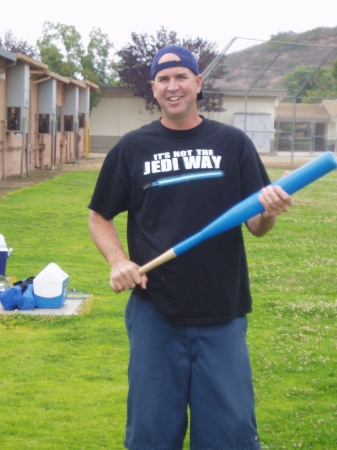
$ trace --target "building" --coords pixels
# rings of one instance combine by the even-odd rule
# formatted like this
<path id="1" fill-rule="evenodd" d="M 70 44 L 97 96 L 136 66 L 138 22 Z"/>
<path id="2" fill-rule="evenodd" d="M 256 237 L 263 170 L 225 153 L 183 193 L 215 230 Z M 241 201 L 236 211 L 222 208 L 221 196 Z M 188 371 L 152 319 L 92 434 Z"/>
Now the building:
<path id="1" fill-rule="evenodd" d="M 76 162 L 79 158 L 89 154 L 90 144 L 89 128 L 90 102 L 90 92 L 98 90 L 98 86 L 86 80 L 80 81 L 63 77 L 48 70 L 48 66 L 25 55 L 19 53 L 15 54 L 0 49 L 0 119 L 1 123 L 0 144 L 0 178 L 4 179 L 8 176 L 28 174 L 31 169 L 40 168 L 54 168 L 57 164 L 67 162 Z"/>
<path id="2" fill-rule="evenodd" d="M 276 139 L 275 152 L 291 150 L 311 153 L 329 150 L 336 151 L 337 133 L 337 100 L 324 100 L 318 104 L 300 103 L 296 104 L 288 103 L 282 103 L 276 110 Z"/>
<path id="3" fill-rule="evenodd" d="M 106 152 L 127 132 L 158 119 L 161 115 L 159 111 L 146 111 L 145 102 L 142 98 L 134 96 L 131 89 L 118 87 L 107 86 L 103 88 L 101 103 L 93 109 L 90 120 L 91 126 L 91 152 Z M 274 128 L 276 109 L 279 103 L 279 98 L 285 91 L 270 91 L 256 90 L 251 92 L 249 102 L 247 102 L 243 93 L 239 91 L 225 93 L 224 106 L 224 112 L 200 113 L 205 117 L 236 126 L 246 132 L 254 142 L 259 152 L 268 154 L 274 150 Z"/>
<path id="4" fill-rule="evenodd" d="M 329 150 L 334 152 L 337 148 L 337 100 L 324 100 L 319 104 L 302 103 L 294 105 L 290 103 L 283 103 L 285 95 L 285 90 L 270 90 L 256 89 L 251 91 L 247 100 L 245 92 L 239 90 L 224 92 L 224 112 L 201 113 L 205 117 L 240 128 L 252 139 L 259 153 L 264 154 L 275 154 L 279 152 L 294 151 L 300 152 L 304 155 Z M 103 89 L 101 102 L 92 112 L 90 120 L 91 126 L 91 152 L 105 153 L 127 132 L 160 118 L 160 111 L 146 111 L 144 100 L 134 96 L 132 90 L 125 88 L 108 86 Z"/>

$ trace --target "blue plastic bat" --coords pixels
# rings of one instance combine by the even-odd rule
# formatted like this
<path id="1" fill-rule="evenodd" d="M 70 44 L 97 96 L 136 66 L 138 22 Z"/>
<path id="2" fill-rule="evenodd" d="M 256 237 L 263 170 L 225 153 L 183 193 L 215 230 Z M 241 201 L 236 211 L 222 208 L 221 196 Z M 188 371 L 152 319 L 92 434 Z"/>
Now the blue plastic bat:
<path id="1" fill-rule="evenodd" d="M 258 198 L 262 191 L 259 191 L 231 208 L 208 225 L 199 232 L 184 240 L 150 262 L 139 268 L 139 273 L 143 274 L 171 259 L 182 254 L 205 240 L 217 235 L 242 224 L 251 218 L 264 211 L 264 209 Z M 279 186 L 290 195 L 305 187 L 331 171 L 337 168 L 337 160 L 331 152 L 327 152 L 322 155 L 292 172 L 288 175 L 271 184 L 274 186 Z"/>

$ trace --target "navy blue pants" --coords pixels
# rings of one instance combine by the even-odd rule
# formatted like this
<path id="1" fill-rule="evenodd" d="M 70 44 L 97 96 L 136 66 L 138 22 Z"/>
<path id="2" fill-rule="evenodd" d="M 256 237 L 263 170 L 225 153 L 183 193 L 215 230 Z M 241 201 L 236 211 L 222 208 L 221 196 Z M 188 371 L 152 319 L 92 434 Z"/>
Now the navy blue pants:
<path id="1" fill-rule="evenodd" d="M 171 323 L 154 303 L 136 297 L 131 295 L 126 310 L 126 324 L 130 345 L 128 411 L 125 447 L 130 450 L 182 450 L 188 423 L 188 407 L 190 411 L 190 448 L 194 450 L 259 450 L 260 446 L 257 434 L 251 369 L 246 341 L 247 317 L 238 318 L 228 324 L 214 325 L 184 326 Z"/>

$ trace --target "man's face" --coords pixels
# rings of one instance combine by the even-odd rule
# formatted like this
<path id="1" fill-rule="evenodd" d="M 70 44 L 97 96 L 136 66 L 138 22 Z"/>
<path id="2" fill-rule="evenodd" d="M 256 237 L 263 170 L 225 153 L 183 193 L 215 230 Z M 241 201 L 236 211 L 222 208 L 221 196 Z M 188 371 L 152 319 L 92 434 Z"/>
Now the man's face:
<path id="1" fill-rule="evenodd" d="M 161 70 L 156 74 L 152 86 L 154 96 L 157 100 L 162 110 L 163 119 L 167 118 L 173 120 L 187 119 L 191 113 L 195 114 L 197 111 L 196 99 L 198 94 L 201 90 L 202 84 L 202 79 L 201 75 L 196 75 L 188 68 L 178 66 Z M 160 58 L 159 63 L 162 63 L 174 60 L 181 60 L 178 56 L 171 53 L 167 53 Z"/>

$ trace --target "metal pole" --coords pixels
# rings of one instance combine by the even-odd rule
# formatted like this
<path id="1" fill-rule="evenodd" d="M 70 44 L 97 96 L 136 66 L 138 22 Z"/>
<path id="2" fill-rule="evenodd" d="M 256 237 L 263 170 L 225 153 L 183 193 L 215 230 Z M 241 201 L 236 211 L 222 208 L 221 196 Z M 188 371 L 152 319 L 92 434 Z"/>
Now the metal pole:
<path id="1" fill-rule="evenodd" d="M 78 122 L 75 122 L 74 125 L 74 161 L 76 165 L 78 163 L 79 153 L 79 141 L 78 136 L 79 138 L 79 131 Z"/>
<path id="2" fill-rule="evenodd" d="M 51 170 L 55 170 L 56 162 L 56 124 L 55 120 L 51 120 Z"/>
<path id="3" fill-rule="evenodd" d="M 315 143 L 316 125 L 316 121 L 314 116 L 312 119 L 311 142 L 312 157 L 313 156 L 315 155 Z"/>
<path id="4" fill-rule="evenodd" d="M 27 138 L 26 145 L 26 169 L 27 177 L 29 176 L 29 172 L 30 154 L 30 121 L 29 119 L 27 120 L 28 128 L 27 134 L 25 134 L 26 138 Z"/>
<path id="5" fill-rule="evenodd" d="M 223 56 L 227 53 L 228 49 L 230 48 L 237 38 L 238 37 L 234 37 L 227 45 L 219 54 L 210 64 L 202 73 L 202 77 L 204 81 L 205 81 L 207 77 L 208 77 L 212 70 Z"/>
<path id="6" fill-rule="evenodd" d="M 21 162 L 20 173 L 20 177 L 23 177 L 24 169 L 25 150 L 26 130 L 26 118 L 23 118 L 22 121 L 22 137 L 21 156 Z"/>
<path id="7" fill-rule="evenodd" d="M 246 92 L 245 99 L 245 111 L 244 126 L 244 131 L 246 134 L 247 122 L 247 107 L 248 99 L 248 95 Z"/>
<path id="8" fill-rule="evenodd" d="M 296 107 L 296 97 L 294 97 L 293 102 L 293 108 L 292 127 L 292 133 L 291 156 L 291 163 L 293 166 L 294 162 L 294 153 L 295 135 L 295 125 Z"/>
<path id="9" fill-rule="evenodd" d="M 88 157 L 89 157 L 90 153 L 90 132 L 89 121 L 86 121 L 85 124 L 85 156 Z"/>
<path id="10" fill-rule="evenodd" d="M 280 129 L 280 120 L 278 117 L 276 120 L 276 143 L 274 151 L 277 157 L 278 153 L 279 147 Z"/>
<path id="11" fill-rule="evenodd" d="M 50 170 L 54 170 L 54 147 L 53 130 L 53 120 L 51 120 L 50 123 L 50 138 L 51 146 L 50 163 Z"/>

